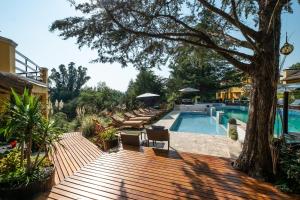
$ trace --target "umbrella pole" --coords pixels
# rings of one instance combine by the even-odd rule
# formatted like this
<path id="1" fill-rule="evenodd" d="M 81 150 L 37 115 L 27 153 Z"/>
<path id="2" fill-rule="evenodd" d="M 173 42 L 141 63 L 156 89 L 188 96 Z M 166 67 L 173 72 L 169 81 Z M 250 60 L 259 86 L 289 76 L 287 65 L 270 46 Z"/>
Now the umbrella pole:
<path id="1" fill-rule="evenodd" d="M 283 102 L 283 134 L 288 134 L 288 102 L 289 92 L 287 91 L 285 91 L 283 95 L 284 95 Z"/>

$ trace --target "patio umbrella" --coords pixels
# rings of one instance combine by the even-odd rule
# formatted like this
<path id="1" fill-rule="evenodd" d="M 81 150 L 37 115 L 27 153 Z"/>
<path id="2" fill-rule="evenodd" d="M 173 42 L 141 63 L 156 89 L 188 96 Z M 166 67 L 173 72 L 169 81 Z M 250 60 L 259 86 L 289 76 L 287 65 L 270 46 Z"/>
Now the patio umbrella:
<path id="1" fill-rule="evenodd" d="M 146 106 L 154 106 L 158 100 L 157 96 L 158 97 L 161 95 L 149 93 L 145 93 L 143 94 L 142 94 L 136 97 L 138 99 L 143 102 Z"/>
<path id="2" fill-rule="evenodd" d="M 150 93 L 145 93 L 143 94 L 142 94 L 136 97 L 137 98 L 149 98 L 154 97 L 158 97 L 161 95 Z"/>
<path id="3" fill-rule="evenodd" d="M 185 93 L 198 92 L 199 90 L 194 88 L 188 87 L 186 88 L 181 89 L 178 91 Z"/>

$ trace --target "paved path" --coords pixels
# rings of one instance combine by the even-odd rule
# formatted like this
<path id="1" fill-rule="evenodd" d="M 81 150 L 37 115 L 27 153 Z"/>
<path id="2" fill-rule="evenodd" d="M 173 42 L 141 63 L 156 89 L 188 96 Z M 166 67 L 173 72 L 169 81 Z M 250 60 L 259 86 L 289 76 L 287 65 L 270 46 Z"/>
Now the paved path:
<path id="1" fill-rule="evenodd" d="M 237 141 L 234 141 L 229 138 L 225 136 L 221 136 L 204 134 L 196 133 L 178 132 L 174 132 L 170 131 L 170 146 L 174 149 L 179 151 L 202 154 L 222 157 L 229 158 L 236 158 L 239 154 L 241 150 L 241 143 Z M 169 129 L 170 128 L 178 116 L 180 112 L 178 111 L 172 111 L 162 118 L 162 119 L 154 124 L 164 126 Z"/>

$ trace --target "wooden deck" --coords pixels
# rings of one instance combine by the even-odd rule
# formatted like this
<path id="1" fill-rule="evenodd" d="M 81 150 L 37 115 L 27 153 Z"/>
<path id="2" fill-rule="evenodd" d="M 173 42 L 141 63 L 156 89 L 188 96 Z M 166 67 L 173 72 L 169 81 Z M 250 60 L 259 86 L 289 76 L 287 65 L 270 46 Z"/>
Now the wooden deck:
<path id="1" fill-rule="evenodd" d="M 61 200 L 68 199 L 161 199 L 268 199 L 296 199 L 279 192 L 271 185 L 249 177 L 245 174 L 232 169 L 230 165 L 230 160 L 216 157 L 186 153 L 180 153 L 173 151 L 167 152 L 163 150 L 156 150 L 151 148 L 137 149 L 125 149 L 116 153 L 104 154 L 100 156 L 101 152 L 95 148 L 95 146 L 78 134 L 70 134 L 63 140 L 64 144 L 68 145 L 69 151 L 60 150 L 61 158 L 57 158 L 58 169 L 62 168 L 57 174 L 58 178 L 61 182 L 52 188 L 50 192 L 39 197 L 38 199 L 57 199 Z M 71 169 L 60 167 L 62 165 L 71 167 L 73 162 L 78 164 Z M 65 153 L 68 161 L 66 163 L 62 157 Z"/>
<path id="2" fill-rule="evenodd" d="M 88 164 L 92 161 L 99 157 L 102 153 L 98 148 L 98 147 L 82 136 L 81 133 L 75 132 L 73 133 L 69 133 L 65 134 L 60 142 L 61 145 L 56 145 L 56 152 L 53 152 L 51 158 L 56 168 L 55 180 L 55 184 L 59 184 L 61 182 L 66 178 L 73 175 L 77 171 L 81 169 L 84 166 Z"/>

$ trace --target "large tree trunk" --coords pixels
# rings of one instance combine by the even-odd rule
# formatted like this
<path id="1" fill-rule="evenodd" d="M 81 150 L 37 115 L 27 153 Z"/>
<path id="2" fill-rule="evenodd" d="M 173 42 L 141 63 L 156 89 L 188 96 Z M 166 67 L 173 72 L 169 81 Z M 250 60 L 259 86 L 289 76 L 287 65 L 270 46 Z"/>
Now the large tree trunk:
<path id="1" fill-rule="evenodd" d="M 273 136 L 274 126 L 274 122 L 276 114 L 277 96 L 277 85 L 279 78 L 279 56 L 280 34 L 281 25 L 280 20 L 281 7 L 274 14 L 273 11 L 274 5 L 269 5 L 269 7 L 261 8 L 259 29 L 261 35 L 261 39 L 258 44 L 260 51 L 256 53 L 254 62 L 253 63 L 253 71 L 250 75 L 252 79 L 252 87 L 249 110 L 249 116 L 247 124 L 246 135 L 242 151 L 238 159 L 234 162 L 234 167 L 246 172 L 251 176 L 259 178 L 268 179 L 272 177 L 273 167 L 270 147 Z M 269 26 L 269 22 L 273 12 L 274 23 Z M 268 27 L 270 27 L 270 31 L 268 32 Z"/>
<path id="2" fill-rule="evenodd" d="M 273 136 L 274 122 L 276 111 L 276 103 L 277 75 L 270 71 L 270 76 L 257 75 L 257 77 L 253 78 L 253 85 L 249 109 L 249 119 L 247 124 L 246 135 L 244 143 L 242 152 L 239 157 L 233 165 L 241 170 L 247 172 L 251 176 L 259 178 L 268 178 L 272 177 L 272 160 L 270 148 L 270 142 Z"/>

